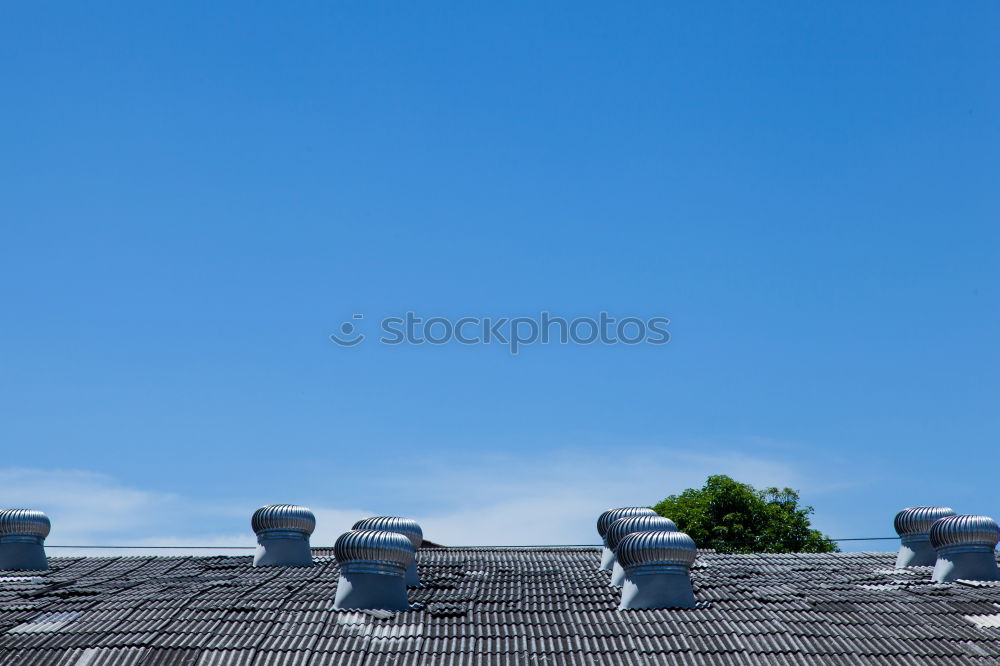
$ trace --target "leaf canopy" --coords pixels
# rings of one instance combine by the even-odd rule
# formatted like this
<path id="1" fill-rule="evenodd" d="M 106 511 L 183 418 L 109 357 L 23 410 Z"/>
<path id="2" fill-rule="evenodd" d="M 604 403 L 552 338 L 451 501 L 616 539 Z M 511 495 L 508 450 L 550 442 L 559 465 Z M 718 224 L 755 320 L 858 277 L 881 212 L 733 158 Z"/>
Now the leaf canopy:
<path id="1" fill-rule="evenodd" d="M 811 527 L 809 517 L 814 511 L 813 507 L 799 505 L 799 493 L 793 489 L 772 487 L 759 490 L 748 484 L 739 482 L 725 475 L 709 476 L 703 488 L 688 488 L 679 495 L 671 495 L 652 507 L 658 514 L 673 519 L 680 530 L 691 536 L 700 548 L 710 548 L 725 553 L 785 552 L 832 552 L 840 550 L 834 541 Z"/>

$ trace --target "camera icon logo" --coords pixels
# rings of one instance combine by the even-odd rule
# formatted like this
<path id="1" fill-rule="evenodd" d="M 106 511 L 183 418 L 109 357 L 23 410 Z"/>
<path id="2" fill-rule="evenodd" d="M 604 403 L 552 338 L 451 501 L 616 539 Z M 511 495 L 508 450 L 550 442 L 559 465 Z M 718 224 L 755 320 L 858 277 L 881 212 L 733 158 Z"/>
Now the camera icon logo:
<path id="1" fill-rule="evenodd" d="M 341 346 L 348 347 L 352 347 L 362 342 L 366 336 L 362 333 L 355 334 L 355 324 L 350 321 L 346 321 L 341 324 L 340 329 L 341 336 L 336 333 L 330 334 L 330 339 L 335 343 Z M 363 319 L 364 314 L 354 314 L 351 319 L 359 320 Z"/>

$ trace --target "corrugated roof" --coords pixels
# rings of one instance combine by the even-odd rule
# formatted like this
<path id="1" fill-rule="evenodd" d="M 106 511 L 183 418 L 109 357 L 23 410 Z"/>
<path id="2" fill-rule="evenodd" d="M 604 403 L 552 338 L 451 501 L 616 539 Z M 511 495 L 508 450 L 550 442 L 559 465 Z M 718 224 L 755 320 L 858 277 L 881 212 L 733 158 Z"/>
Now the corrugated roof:
<path id="1" fill-rule="evenodd" d="M 896 571 L 891 553 L 724 555 L 702 551 L 692 573 L 698 609 L 616 611 L 620 590 L 608 586 L 609 573 L 597 571 L 599 550 L 580 548 L 436 548 L 419 550 L 418 561 L 424 588 L 409 591 L 413 610 L 396 613 L 335 611 L 331 607 L 338 575 L 337 564 L 321 549 L 314 550 L 318 566 L 310 568 L 251 568 L 251 557 L 50 558 L 52 570 L 27 576 L 11 572 L 0 577 L 0 665 L 91 666 L 255 666 L 337 666 L 616 664 L 628 665 L 675 664 L 1000 664 L 1000 586 L 930 583 L 930 570 Z"/>

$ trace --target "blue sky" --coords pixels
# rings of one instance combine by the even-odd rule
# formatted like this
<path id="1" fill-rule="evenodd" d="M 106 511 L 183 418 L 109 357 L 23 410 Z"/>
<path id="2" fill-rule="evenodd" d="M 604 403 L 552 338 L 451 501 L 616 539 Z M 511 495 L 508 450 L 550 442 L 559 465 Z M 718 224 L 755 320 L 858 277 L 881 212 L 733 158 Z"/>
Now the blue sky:
<path id="1" fill-rule="evenodd" d="M 595 513 L 615 504 L 652 503 L 720 471 L 759 484 L 792 485 L 816 508 L 815 524 L 837 537 L 892 535 L 891 517 L 902 506 L 928 502 L 1000 517 L 995 491 L 998 435 L 1000 174 L 1000 11 L 994 3 L 728 3 L 705 7 L 568 3 L 302 3 L 287 6 L 192 3 L 6 6 L 0 21 L 0 183 L 0 444 L 0 502 L 45 508 L 53 517 L 52 543 L 249 542 L 248 514 L 262 502 L 302 502 L 318 510 L 324 541 L 366 512 L 417 516 L 430 538 L 450 543 L 593 543 Z M 358 312 L 371 322 L 409 311 L 428 316 L 666 316 L 672 321 L 667 346 L 533 345 L 514 357 L 500 346 L 335 346 L 327 337 Z"/>

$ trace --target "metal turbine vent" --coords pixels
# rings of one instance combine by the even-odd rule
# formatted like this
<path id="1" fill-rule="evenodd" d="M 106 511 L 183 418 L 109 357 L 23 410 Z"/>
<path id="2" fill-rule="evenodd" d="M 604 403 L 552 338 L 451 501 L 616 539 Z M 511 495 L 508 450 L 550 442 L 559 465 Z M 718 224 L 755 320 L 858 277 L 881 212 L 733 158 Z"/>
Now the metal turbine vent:
<path id="1" fill-rule="evenodd" d="M 992 552 L 1000 539 L 1000 530 L 995 520 L 989 517 L 980 515 L 954 515 L 942 518 L 935 522 L 930 529 L 929 538 L 934 548 L 939 550 L 946 549 L 951 550 L 966 549 L 972 551 L 984 550 Z"/>
<path id="2" fill-rule="evenodd" d="M 697 548 L 693 539 L 685 533 L 674 531 L 650 531 L 648 532 L 634 532 L 625 536 L 619 544 L 617 551 L 618 559 L 630 576 L 637 575 L 636 568 L 682 567 L 687 569 L 694 563 L 697 553 Z"/>
<path id="3" fill-rule="evenodd" d="M 341 535 L 334 544 L 334 554 L 343 571 L 349 569 L 357 572 L 403 574 L 414 558 L 414 548 L 409 538 L 399 533 L 377 530 L 351 530 Z"/>
<path id="4" fill-rule="evenodd" d="M 265 505 L 255 511 L 251 519 L 252 530 L 258 535 L 276 532 L 290 532 L 299 533 L 306 537 L 312 534 L 316 525 L 316 519 L 311 510 L 306 507 L 286 504 Z"/>
<path id="5" fill-rule="evenodd" d="M 929 506 L 907 507 L 896 514 L 894 521 L 894 526 L 897 533 L 900 537 L 908 537 L 912 535 L 927 535 L 935 521 L 941 518 L 957 515 L 955 511 L 949 507 Z"/>
<path id="6" fill-rule="evenodd" d="M 51 526 L 49 518 L 41 511 L 30 509 L 0 509 L 0 570 L 48 570 L 48 562 L 44 547 L 44 540 L 49 534 Z"/>
<path id="7" fill-rule="evenodd" d="M 608 547 L 617 553 L 619 545 L 623 538 L 632 533 L 639 532 L 668 531 L 672 532 L 677 531 L 677 526 L 671 519 L 655 515 L 642 515 L 632 517 L 620 518 L 613 522 L 608 529 L 606 536 Z"/>
<path id="8" fill-rule="evenodd" d="M 335 609 L 361 609 L 406 610 L 409 606 L 406 585 L 406 575 L 414 560 L 415 548 L 408 537 L 401 533 L 379 530 L 351 530 L 341 535 L 334 544 L 334 552 L 340 571 L 334 603 Z"/>
<path id="9" fill-rule="evenodd" d="M 675 531 L 645 531 L 628 534 L 619 542 L 617 551 L 618 561 L 625 572 L 619 609 L 688 608 L 696 607 L 696 603 L 690 578 L 690 569 L 697 556 L 696 544 L 689 535 Z"/>
<path id="10" fill-rule="evenodd" d="M 990 517 L 979 515 L 958 515 L 941 518 L 932 525 L 929 534 L 930 543 L 936 550 L 936 559 L 931 577 L 933 582 L 952 582 L 957 580 L 1000 581 L 1000 574 L 994 552 L 1000 536 L 997 523 Z"/>
<path id="11" fill-rule="evenodd" d="M 403 517 L 385 516 L 379 516 L 362 519 L 353 524 L 353 530 L 372 530 L 393 532 L 404 535 L 408 538 L 415 549 L 420 548 L 423 541 L 423 535 L 422 528 L 415 520 Z"/>
<path id="12" fill-rule="evenodd" d="M 46 514 L 40 511 L 31 509 L 6 509 L 0 511 L 0 541 L 7 542 L 25 540 L 35 543 L 41 543 L 49 534 L 51 527 L 50 521 Z"/>
<path id="13" fill-rule="evenodd" d="M 607 510 L 600 515 L 597 521 L 597 530 L 602 539 L 606 537 L 608 529 L 615 520 L 626 517 L 640 516 L 647 515 L 652 516 L 657 515 L 655 511 L 647 507 L 624 507 Z"/>
<path id="14" fill-rule="evenodd" d="M 408 538 L 415 550 L 420 548 L 423 542 L 423 533 L 421 527 L 415 520 L 403 517 L 385 516 L 377 516 L 363 519 L 356 522 L 352 529 L 357 530 L 378 530 L 398 533 Z M 407 587 L 422 587 L 415 558 L 408 566 L 405 576 Z"/>
<path id="15" fill-rule="evenodd" d="M 900 537 L 900 545 L 897 555 L 895 568 L 904 568 L 920 566 L 932 566 L 936 563 L 937 555 L 929 540 L 929 532 L 935 521 L 941 518 L 955 515 L 954 510 L 948 507 L 922 506 L 906 508 L 896 514 L 894 521 L 895 530 Z"/>

